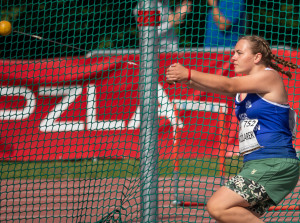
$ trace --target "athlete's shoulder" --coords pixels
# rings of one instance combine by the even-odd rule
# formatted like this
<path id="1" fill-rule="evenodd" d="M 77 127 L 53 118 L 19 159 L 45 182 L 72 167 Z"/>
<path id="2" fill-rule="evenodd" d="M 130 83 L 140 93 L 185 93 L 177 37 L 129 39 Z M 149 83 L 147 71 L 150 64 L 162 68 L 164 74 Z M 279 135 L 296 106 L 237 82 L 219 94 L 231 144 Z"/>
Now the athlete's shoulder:
<path id="1" fill-rule="evenodd" d="M 280 76 L 279 72 L 271 68 L 267 67 L 268 68 L 262 69 L 260 70 L 255 73 L 255 75 L 260 76 L 265 78 L 269 78 L 272 79 L 280 77 Z"/>

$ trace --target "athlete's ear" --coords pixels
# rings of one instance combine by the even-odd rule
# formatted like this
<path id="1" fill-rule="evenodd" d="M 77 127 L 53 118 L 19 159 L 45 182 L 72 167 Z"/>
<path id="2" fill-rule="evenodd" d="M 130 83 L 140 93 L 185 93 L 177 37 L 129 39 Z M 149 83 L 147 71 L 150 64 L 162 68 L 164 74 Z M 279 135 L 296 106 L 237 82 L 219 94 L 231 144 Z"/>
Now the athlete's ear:
<path id="1" fill-rule="evenodd" d="M 257 63 L 259 63 L 260 62 L 262 58 L 262 54 L 261 53 L 257 53 L 254 58 L 254 62 Z"/>

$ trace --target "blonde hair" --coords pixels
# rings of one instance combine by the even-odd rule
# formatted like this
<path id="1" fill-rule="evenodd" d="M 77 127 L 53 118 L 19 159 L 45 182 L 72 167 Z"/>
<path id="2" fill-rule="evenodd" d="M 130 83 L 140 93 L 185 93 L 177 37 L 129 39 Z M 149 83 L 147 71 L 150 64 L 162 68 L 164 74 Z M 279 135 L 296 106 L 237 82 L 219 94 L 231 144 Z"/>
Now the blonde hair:
<path id="1" fill-rule="evenodd" d="M 284 74 L 290 78 L 292 77 L 292 76 L 291 72 L 287 71 L 285 71 L 277 65 L 277 64 L 281 64 L 285 67 L 289 67 L 293 69 L 297 69 L 298 67 L 299 66 L 291 62 L 286 61 L 273 54 L 269 44 L 264 38 L 258 36 L 252 35 L 254 36 L 243 36 L 238 39 L 241 40 L 247 40 L 250 42 L 251 48 L 253 54 L 261 53 L 262 54 L 262 58 L 261 60 L 264 65 Z M 273 59 L 276 63 L 278 63 L 276 64 L 272 62 Z"/>

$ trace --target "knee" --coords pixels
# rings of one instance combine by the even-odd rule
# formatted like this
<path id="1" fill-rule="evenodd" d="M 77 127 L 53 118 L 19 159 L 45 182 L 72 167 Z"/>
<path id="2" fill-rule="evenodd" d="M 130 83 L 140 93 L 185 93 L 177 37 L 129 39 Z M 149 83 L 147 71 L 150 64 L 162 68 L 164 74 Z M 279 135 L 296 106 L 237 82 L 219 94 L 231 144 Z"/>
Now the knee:
<path id="1" fill-rule="evenodd" d="M 210 216 L 216 220 L 221 220 L 222 214 L 223 216 L 224 209 L 217 203 L 210 200 L 209 200 L 206 206 L 208 212 Z"/>

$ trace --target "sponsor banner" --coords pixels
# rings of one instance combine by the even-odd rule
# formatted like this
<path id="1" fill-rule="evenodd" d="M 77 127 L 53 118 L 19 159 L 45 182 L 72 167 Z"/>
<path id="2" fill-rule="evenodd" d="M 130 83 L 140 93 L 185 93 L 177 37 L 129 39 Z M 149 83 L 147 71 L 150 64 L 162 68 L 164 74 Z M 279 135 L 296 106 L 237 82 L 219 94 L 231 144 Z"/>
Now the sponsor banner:
<path id="1" fill-rule="evenodd" d="M 122 55 L 122 56 L 89 58 L 44 60 L 40 61 L 5 61 L 0 66 L 1 75 L 0 102 L 0 124 L 1 128 L 0 149 L 0 159 L 11 160 L 46 160 L 91 158 L 95 157 L 106 158 L 139 158 L 139 144 L 140 111 L 138 90 L 139 68 L 128 61 L 139 64 L 139 55 Z M 193 52 L 159 54 L 158 116 L 159 130 L 158 146 L 160 159 L 170 159 L 176 150 L 180 158 L 195 158 L 220 154 L 220 148 L 226 147 L 228 157 L 236 153 L 238 144 L 238 128 L 237 121 L 233 113 L 233 99 L 218 95 L 191 89 L 179 84 L 169 85 L 165 82 L 164 72 L 173 63 L 178 62 L 197 70 L 219 75 L 234 76 L 233 67 L 229 64 L 230 52 L 215 53 Z M 299 109 L 299 97 L 296 93 L 296 79 L 288 81 L 290 95 L 296 109 Z M 176 146 L 173 146 L 177 138 Z"/>

